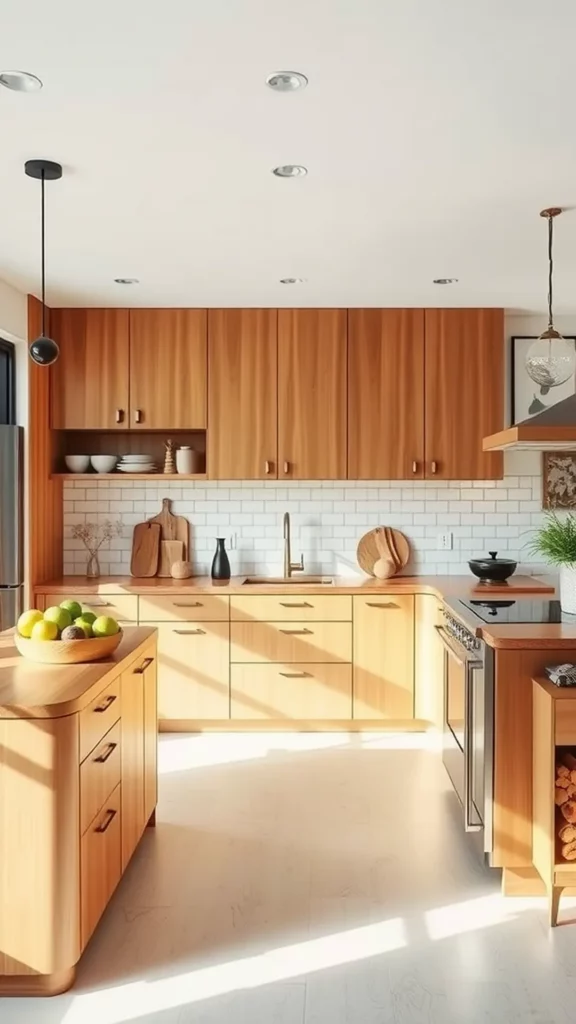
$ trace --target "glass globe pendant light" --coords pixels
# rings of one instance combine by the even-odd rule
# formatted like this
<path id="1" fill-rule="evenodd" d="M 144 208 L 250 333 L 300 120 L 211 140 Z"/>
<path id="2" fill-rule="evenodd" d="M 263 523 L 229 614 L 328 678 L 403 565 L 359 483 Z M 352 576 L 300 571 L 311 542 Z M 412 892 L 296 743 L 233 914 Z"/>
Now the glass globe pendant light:
<path id="1" fill-rule="evenodd" d="M 26 175 L 41 181 L 41 298 L 42 310 L 41 333 L 39 337 L 30 344 L 29 355 L 34 362 L 42 366 L 49 366 L 57 360 L 59 353 L 59 348 L 56 342 L 46 335 L 45 308 L 45 180 L 59 180 L 62 176 L 62 168 L 60 164 L 47 160 L 35 159 L 25 162 L 25 171 Z"/>
<path id="2" fill-rule="evenodd" d="M 530 347 L 526 356 L 526 370 L 531 379 L 540 385 L 542 394 L 546 394 L 550 388 L 558 386 L 566 382 L 576 372 L 576 349 L 573 343 L 568 343 L 554 327 L 553 318 L 553 219 L 563 211 L 559 208 L 549 208 L 542 211 L 540 216 L 548 219 L 548 327 Z"/>

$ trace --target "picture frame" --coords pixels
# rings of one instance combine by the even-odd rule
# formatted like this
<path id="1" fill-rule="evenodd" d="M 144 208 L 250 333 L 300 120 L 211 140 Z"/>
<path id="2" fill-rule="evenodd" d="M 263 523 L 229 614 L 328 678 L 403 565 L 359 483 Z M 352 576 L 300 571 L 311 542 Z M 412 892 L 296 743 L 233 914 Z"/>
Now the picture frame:
<path id="1" fill-rule="evenodd" d="M 563 451 L 546 451 L 542 453 L 542 507 L 546 510 L 564 510 L 576 508 L 576 451 Z"/>
<path id="2" fill-rule="evenodd" d="M 534 416 L 576 393 L 576 374 L 563 384 L 553 388 L 545 389 L 531 380 L 525 368 L 525 360 L 530 347 L 537 338 L 536 336 L 512 336 L 510 340 L 511 425 L 517 424 Z M 576 347 L 576 336 L 566 336 L 565 340 Z"/>

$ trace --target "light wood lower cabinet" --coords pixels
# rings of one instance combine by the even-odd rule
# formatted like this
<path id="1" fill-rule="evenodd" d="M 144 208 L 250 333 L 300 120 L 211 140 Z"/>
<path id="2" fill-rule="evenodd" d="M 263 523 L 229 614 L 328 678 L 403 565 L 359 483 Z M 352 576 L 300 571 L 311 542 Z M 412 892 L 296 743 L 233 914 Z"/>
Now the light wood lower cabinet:
<path id="1" fill-rule="evenodd" d="M 109 596 L 101 595 L 85 595 L 86 599 L 81 602 L 83 607 L 94 612 L 98 616 L 109 616 L 116 619 L 121 624 L 129 624 L 136 625 L 138 621 L 138 595 L 126 594 L 114 594 Z M 39 596 L 38 607 L 43 610 L 59 604 L 64 600 L 66 595 L 59 593 L 47 593 Z"/>
<path id="2" fill-rule="evenodd" d="M 230 626 L 228 621 L 207 622 L 202 620 L 178 623 L 154 622 L 158 632 L 159 675 L 158 711 L 160 720 L 217 720 L 229 718 Z"/>
<path id="3" fill-rule="evenodd" d="M 121 740 L 121 724 L 118 720 L 101 741 L 85 759 L 80 768 L 80 827 L 83 835 L 98 811 L 103 805 L 108 795 L 119 785 L 122 771 Z"/>
<path id="4" fill-rule="evenodd" d="M 352 625 L 346 622 L 321 622 L 293 621 L 289 623 L 265 622 L 231 622 L 231 663 L 243 662 L 254 663 L 265 662 L 302 663 L 311 662 L 318 663 L 341 662 L 352 662 Z"/>
<path id="5" fill-rule="evenodd" d="M 82 947 L 86 946 L 92 934 L 122 875 L 122 814 L 121 785 L 118 785 L 106 801 L 82 837 L 81 846 L 81 931 Z"/>
<path id="6" fill-rule="evenodd" d="M 276 720 L 350 720 L 352 712 L 352 666 L 348 664 L 327 664 L 306 663 L 302 664 L 236 664 L 231 666 L 231 716 L 233 720 L 261 719 Z"/>
<path id="7" fill-rule="evenodd" d="M 411 719 L 414 715 L 414 599 L 413 595 L 385 596 L 354 596 L 353 616 L 354 620 L 354 684 L 353 717 L 357 719 Z"/>
<path id="8" fill-rule="evenodd" d="M 121 760 L 122 765 L 122 871 L 124 871 L 137 845 L 146 825 L 144 810 L 144 745 L 145 741 L 144 720 L 144 696 L 143 673 L 139 664 L 135 664 L 121 674 L 122 716 L 121 722 L 122 740 Z"/>

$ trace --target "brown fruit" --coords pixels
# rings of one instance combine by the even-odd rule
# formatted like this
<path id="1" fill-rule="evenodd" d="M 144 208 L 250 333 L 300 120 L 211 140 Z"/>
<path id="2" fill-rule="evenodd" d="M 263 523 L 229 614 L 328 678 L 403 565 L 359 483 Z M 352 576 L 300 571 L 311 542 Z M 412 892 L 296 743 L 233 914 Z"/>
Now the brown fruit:
<path id="1" fill-rule="evenodd" d="M 86 639 L 86 634 L 82 628 L 75 625 L 71 625 L 62 630 L 61 639 L 65 641 Z"/>

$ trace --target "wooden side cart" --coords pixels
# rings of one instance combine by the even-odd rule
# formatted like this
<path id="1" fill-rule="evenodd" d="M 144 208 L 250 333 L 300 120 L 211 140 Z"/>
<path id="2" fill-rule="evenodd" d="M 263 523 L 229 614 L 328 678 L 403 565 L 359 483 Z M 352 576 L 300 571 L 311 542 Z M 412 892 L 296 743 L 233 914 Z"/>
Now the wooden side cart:
<path id="1" fill-rule="evenodd" d="M 549 920 L 552 927 L 557 924 L 560 896 L 565 888 L 576 886 L 576 688 L 558 688 L 545 679 L 535 679 L 533 683 L 533 862 L 547 889 L 549 900 Z"/>

